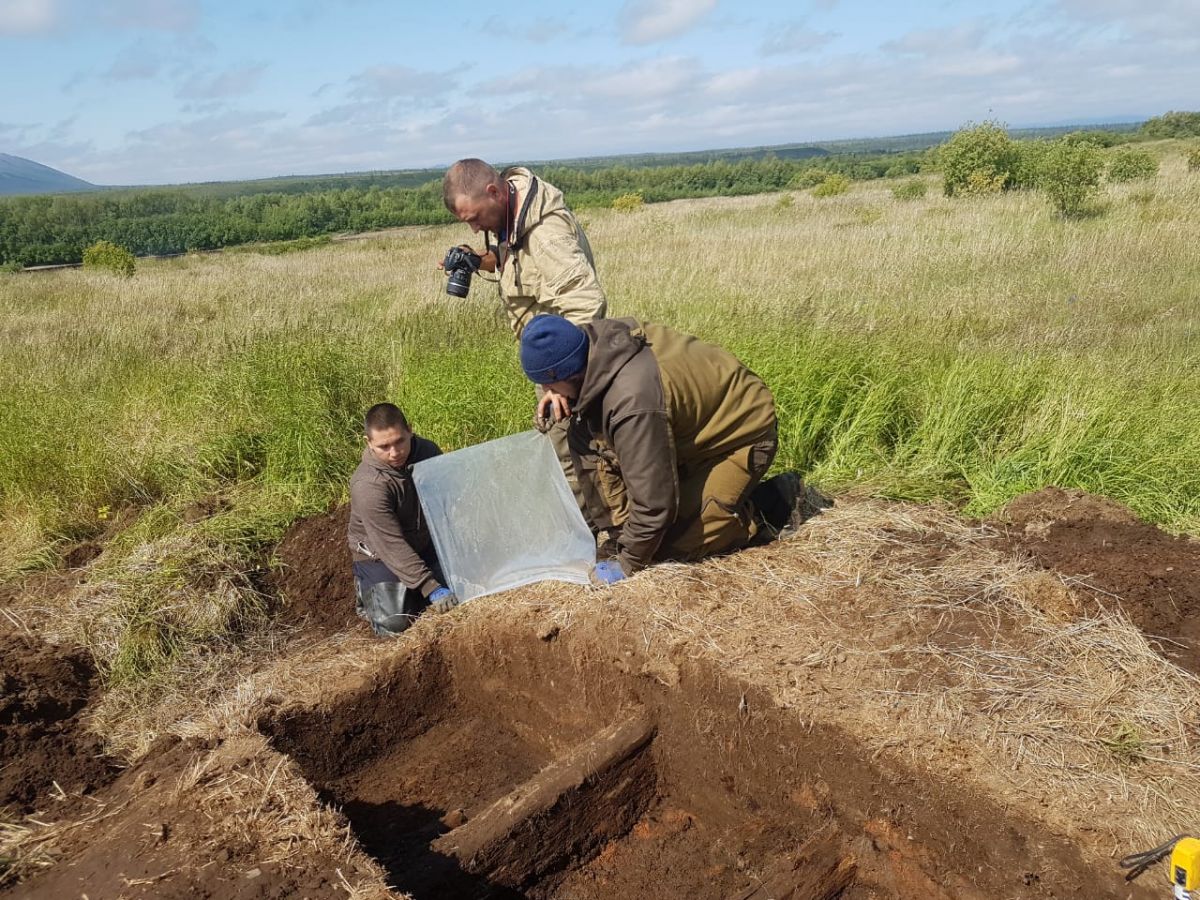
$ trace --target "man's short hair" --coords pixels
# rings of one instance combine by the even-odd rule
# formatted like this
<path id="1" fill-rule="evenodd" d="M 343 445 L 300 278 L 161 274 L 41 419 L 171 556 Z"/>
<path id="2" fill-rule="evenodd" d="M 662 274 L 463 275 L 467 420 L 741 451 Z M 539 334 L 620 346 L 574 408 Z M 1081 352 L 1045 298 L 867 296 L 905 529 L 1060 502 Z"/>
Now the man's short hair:
<path id="1" fill-rule="evenodd" d="M 399 428 L 405 432 L 410 432 L 411 428 L 404 414 L 395 404 L 384 402 L 372 406 L 367 412 L 364 418 L 364 431 L 368 436 L 374 432 L 395 428 Z"/>
<path id="2" fill-rule="evenodd" d="M 458 197 L 465 195 L 474 197 L 483 192 L 489 184 L 501 185 L 500 173 L 492 166 L 479 158 L 466 158 L 456 162 L 446 171 L 443 181 L 443 197 L 446 208 L 451 212 L 455 212 L 454 205 Z"/>

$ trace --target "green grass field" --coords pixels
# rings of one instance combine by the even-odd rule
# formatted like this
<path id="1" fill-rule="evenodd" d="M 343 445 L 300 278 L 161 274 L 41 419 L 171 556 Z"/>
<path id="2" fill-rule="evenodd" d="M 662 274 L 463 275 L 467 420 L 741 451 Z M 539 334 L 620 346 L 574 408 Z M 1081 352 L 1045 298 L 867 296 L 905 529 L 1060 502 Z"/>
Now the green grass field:
<path id="1" fill-rule="evenodd" d="M 1181 143 L 1149 145 L 1164 159 L 1158 179 L 1107 188 L 1095 216 L 1064 221 L 1035 193 L 946 200 L 933 182 L 924 199 L 897 201 L 888 180 L 856 185 L 845 195 L 820 199 L 809 193 L 674 202 L 627 213 L 588 209 L 584 214 L 612 314 L 656 319 L 731 348 L 764 377 L 776 394 L 782 428 L 781 466 L 799 466 L 823 487 L 918 499 L 945 498 L 981 515 L 1023 492 L 1051 483 L 1106 494 L 1172 530 L 1200 532 L 1200 193 L 1200 173 L 1186 171 Z M 340 500 L 359 451 L 358 419 L 368 405 L 387 398 L 404 405 L 417 430 L 451 449 L 527 428 L 534 399 L 491 286 L 477 280 L 467 301 L 447 297 L 437 264 L 447 247 L 471 236 L 462 226 L 417 228 L 285 254 L 241 252 L 146 263 L 128 281 L 82 270 L 0 276 L 0 580 L 54 564 L 70 543 L 102 534 L 110 540 L 82 599 L 86 622 L 66 626 L 91 645 L 113 681 L 141 679 L 204 640 L 238 634 L 265 612 L 246 573 L 294 519 Z"/>

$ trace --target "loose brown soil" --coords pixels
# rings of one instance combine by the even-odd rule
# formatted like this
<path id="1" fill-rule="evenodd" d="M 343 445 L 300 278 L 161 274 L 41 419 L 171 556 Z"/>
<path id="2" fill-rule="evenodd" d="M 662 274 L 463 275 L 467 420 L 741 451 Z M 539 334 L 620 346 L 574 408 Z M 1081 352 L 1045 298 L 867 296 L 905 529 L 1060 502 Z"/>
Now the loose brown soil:
<path id="1" fill-rule="evenodd" d="M 674 688 L 629 671 L 619 660 L 588 659 L 587 635 L 548 636 L 526 633 L 494 636 L 488 648 L 439 643 L 419 648 L 368 684 L 330 698 L 315 708 L 289 708 L 266 715 L 260 723 L 278 750 L 293 757 L 324 800 L 345 813 L 360 844 L 384 866 L 394 887 L 420 897 L 604 898 L 634 896 L 717 898 L 813 895 L 811 885 L 853 871 L 848 884 L 820 896 L 854 898 L 915 898 L 1068 897 L 1085 881 L 1098 898 L 1151 897 L 1149 890 L 1126 888 L 1115 873 L 1096 876 L 1072 846 L 961 788 L 868 758 L 852 738 L 835 728 L 804 724 L 771 706 L 767 699 L 701 664 L 685 666 Z M 526 818 L 508 813 L 544 790 L 547 773 L 604 729 L 633 715 L 648 715 L 654 723 L 654 738 L 607 776 L 602 752 L 592 755 L 596 783 L 573 784 L 558 802 L 543 802 Z M 797 854 L 827 831 L 835 835 L 822 863 Z M 482 819 L 500 822 L 491 836 L 455 840 Z M 579 809 L 588 809 L 591 832 L 579 832 Z M 453 848 L 465 843 L 476 848 L 463 858 Z"/>
<path id="2" fill-rule="evenodd" d="M 94 689 L 95 672 L 85 651 L 50 645 L 29 636 L 0 633 L 0 812 L 6 808 L 25 814 L 46 807 L 49 792 L 88 793 L 111 780 L 116 770 L 114 763 L 104 756 L 101 739 L 87 732 L 81 719 Z"/>
<path id="3" fill-rule="evenodd" d="M 1128 508 L 1105 498 L 1076 491 L 1048 488 L 1013 500 L 995 519 L 1004 527 L 1010 547 L 1031 555 L 1038 564 L 1070 578 L 1077 589 L 1106 607 L 1117 604 L 1144 633 L 1158 641 L 1164 655 L 1191 671 L 1200 673 L 1200 541 L 1184 536 L 1174 536 L 1138 519 Z"/>
<path id="4" fill-rule="evenodd" d="M 332 512 L 304 519 L 293 525 L 275 551 L 278 567 L 272 573 L 268 585 L 282 600 L 282 614 L 306 622 L 309 628 L 322 633 L 333 633 L 357 627 L 366 628 L 354 612 L 354 587 L 349 550 L 346 537 L 349 517 L 349 506 L 345 505 Z"/>
<path id="5" fill-rule="evenodd" d="M 62 898 L 235 898 L 239 900 L 273 900 L 344 896 L 337 879 L 338 862 L 306 848 L 299 864 L 262 860 L 260 848 L 242 839 L 225 817 L 247 816 L 246 808 L 223 809 L 213 801 L 212 783 L 237 783 L 258 775 L 250 767 L 255 748 L 162 739 L 143 760 L 89 800 L 60 812 L 72 825 L 49 834 L 42 856 L 26 864 L 35 874 L 1 892 L 0 896 L 37 900 L 58 900 Z M 210 771 L 208 779 L 187 778 L 188 773 L 201 760 Z M 271 798 L 261 797 L 260 806 Z"/>

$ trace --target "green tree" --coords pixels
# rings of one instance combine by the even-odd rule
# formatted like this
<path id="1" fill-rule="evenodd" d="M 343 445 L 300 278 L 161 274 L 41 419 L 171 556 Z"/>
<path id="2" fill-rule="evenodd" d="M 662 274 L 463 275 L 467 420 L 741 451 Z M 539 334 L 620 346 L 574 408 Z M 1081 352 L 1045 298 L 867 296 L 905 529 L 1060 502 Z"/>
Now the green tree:
<path id="1" fill-rule="evenodd" d="M 1141 132 L 1148 137 L 1159 138 L 1177 138 L 1200 137 L 1200 112 L 1170 111 L 1161 116 L 1151 118 L 1141 126 Z"/>
<path id="2" fill-rule="evenodd" d="M 851 189 L 851 179 L 844 175 L 835 173 L 829 175 L 813 189 L 813 196 L 822 198 L 834 196 L 846 193 Z"/>
<path id="3" fill-rule="evenodd" d="M 640 192 L 630 192 L 616 197 L 612 202 L 612 208 L 617 211 L 622 212 L 633 212 L 641 209 L 644 204 L 644 195 Z"/>
<path id="4" fill-rule="evenodd" d="M 83 268 L 88 269 L 106 271 L 122 277 L 132 277 L 136 269 L 136 261 L 134 256 L 130 251 L 123 247 L 106 240 L 101 240 L 87 247 L 83 252 Z"/>
<path id="5" fill-rule="evenodd" d="M 1158 162 L 1153 155 L 1143 150 L 1129 149 L 1124 149 L 1114 154 L 1109 163 L 1107 177 L 1110 182 L 1121 183 L 1152 178 L 1158 174 L 1159 166 Z"/>
<path id="6" fill-rule="evenodd" d="M 1020 141 L 1017 145 L 1018 157 L 1012 187 L 1029 190 L 1037 188 L 1040 175 L 1042 161 L 1052 144 L 1046 139 Z M 1075 137 L 1076 133 L 1064 136 L 1063 140 L 1072 143 L 1080 143 Z"/>
<path id="7" fill-rule="evenodd" d="M 824 181 L 832 174 L 828 169 L 815 167 L 810 167 L 803 169 L 792 178 L 789 186 L 793 188 L 802 189 L 810 188 L 820 184 Z"/>
<path id="8" fill-rule="evenodd" d="M 1079 143 L 1061 139 L 1050 144 L 1041 160 L 1039 167 L 1038 185 L 1046 194 L 1057 211 L 1066 217 L 1077 217 L 1086 212 L 1088 203 L 1099 187 L 1104 164 L 1100 149 L 1090 143 Z"/>
<path id="9" fill-rule="evenodd" d="M 897 200 L 902 201 L 907 201 L 921 199 L 925 197 L 927 192 L 927 185 L 925 181 L 920 179 L 910 179 L 897 185 L 892 188 L 893 197 Z"/>
<path id="10" fill-rule="evenodd" d="M 947 196 L 1001 191 L 1013 185 L 1020 156 L 1017 144 L 1009 136 L 1005 128 L 997 122 L 985 122 L 978 125 L 968 125 L 958 131 L 939 150 L 938 155 L 944 174 L 944 191 Z"/>

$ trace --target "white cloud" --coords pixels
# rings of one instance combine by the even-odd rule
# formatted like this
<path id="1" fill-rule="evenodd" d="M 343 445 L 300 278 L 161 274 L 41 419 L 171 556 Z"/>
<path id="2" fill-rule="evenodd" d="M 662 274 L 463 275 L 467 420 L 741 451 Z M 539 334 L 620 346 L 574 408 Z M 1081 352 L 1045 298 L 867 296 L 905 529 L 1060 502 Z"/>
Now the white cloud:
<path id="1" fill-rule="evenodd" d="M 372 100 L 335 105 L 320 111 L 308 117 L 304 124 L 309 127 L 320 127 L 351 124 L 362 125 L 377 123 L 384 119 L 384 109 L 379 102 Z"/>
<path id="2" fill-rule="evenodd" d="M 583 92 L 590 96 L 612 100 L 644 102 L 689 91 L 702 72 L 698 63 L 694 59 L 675 57 L 648 60 L 631 66 L 626 66 L 593 76 L 584 76 L 580 81 Z"/>
<path id="3" fill-rule="evenodd" d="M 761 45 L 760 52 L 765 55 L 802 54 L 811 52 L 825 46 L 838 36 L 835 32 L 823 32 L 808 28 L 799 23 L 790 23 L 780 27 L 774 28 Z"/>
<path id="4" fill-rule="evenodd" d="M 140 41 L 127 47 L 119 53 L 109 68 L 103 73 L 103 77 L 116 81 L 126 81 L 145 80 L 155 77 L 162 68 L 162 59 L 150 44 Z"/>
<path id="5" fill-rule="evenodd" d="M 0 35 L 28 35 L 45 33 L 54 30 L 60 23 L 60 11 L 56 0 L 0 0 Z"/>
<path id="6" fill-rule="evenodd" d="M 376 65 L 367 68 L 350 79 L 351 88 L 350 95 L 357 99 L 377 99 L 403 97 L 419 100 L 426 100 L 441 96 L 452 90 L 457 81 L 450 73 L 422 71 L 401 65 Z"/>
<path id="7" fill-rule="evenodd" d="M 164 31 L 190 31 L 199 24 L 200 10 L 197 0 L 109 0 L 102 7 L 101 19 L 115 27 Z"/>
<path id="8" fill-rule="evenodd" d="M 549 18 L 523 21 L 520 29 L 513 29 L 511 16 L 495 14 L 484 21 L 480 30 L 484 34 L 505 34 L 505 41 L 526 41 L 536 44 L 546 44 L 558 39 L 568 37 L 572 28 L 567 21 L 557 18 Z"/>
<path id="9" fill-rule="evenodd" d="M 1058 0 L 1058 8 L 1079 23 L 1099 28 L 1116 27 L 1134 39 L 1155 41 L 1166 52 L 1200 53 L 1200 3 L 1195 0 Z"/>
<path id="10" fill-rule="evenodd" d="M 546 44 L 568 35 L 569 27 L 567 23 L 558 19 L 547 19 L 531 23 L 524 31 L 524 36 L 530 41 L 537 44 Z"/>
<path id="11" fill-rule="evenodd" d="M 200 21 L 199 0 L 109 0 L 101 4 L 88 0 L 0 0 L 0 36 L 36 35 L 92 29 L 98 25 L 116 29 L 182 32 L 194 31 Z"/>
<path id="12" fill-rule="evenodd" d="M 1193 0 L 1059 0 L 1059 6 L 1065 11 L 1086 20 L 1103 20 L 1122 23 L 1137 31 L 1148 31 L 1161 32 L 1200 27 L 1200 5 Z"/>
<path id="13" fill-rule="evenodd" d="M 175 95 L 181 99 L 192 100 L 223 100 L 246 95 L 254 90 L 266 67 L 262 63 L 227 69 L 215 74 L 205 72 L 195 74 L 184 81 L 179 87 Z"/>
<path id="14" fill-rule="evenodd" d="M 943 55 L 947 53 L 974 50 L 982 45 L 986 32 L 986 25 L 978 20 L 959 24 L 950 27 L 913 31 L 897 39 L 884 43 L 881 49 L 897 53 L 927 56 Z"/>
<path id="15" fill-rule="evenodd" d="M 574 84 L 574 79 L 585 75 L 584 71 L 565 67 L 530 67 L 496 78 L 479 85 L 475 90 L 484 95 L 504 96 L 532 92 L 544 92 L 552 86 L 561 87 Z"/>
<path id="16" fill-rule="evenodd" d="M 457 77 L 449 72 L 422 71 L 401 65 L 376 65 L 364 69 L 346 81 L 343 101 L 313 113 L 303 122 L 306 128 L 321 128 L 352 125 L 356 128 L 373 128 L 388 127 L 412 115 L 414 110 L 438 106 L 457 85 Z M 321 97 L 331 93 L 336 86 L 325 83 L 314 93 L 313 97 Z"/>
<path id="17" fill-rule="evenodd" d="M 99 183 L 177 181 L 425 166 L 475 154 L 498 162 L 783 143 L 949 129 L 968 121 L 994 118 L 1017 125 L 1150 115 L 1194 104 L 1194 84 L 1200 82 L 1200 54 L 1181 51 L 1165 36 L 1133 40 L 1129 30 L 1100 17 L 1086 24 L 1060 14 L 1057 18 L 972 21 L 951 28 L 900 35 L 883 52 L 813 56 L 723 57 L 620 51 L 601 61 L 576 53 L 568 64 L 499 68 L 489 82 L 484 70 L 423 71 L 405 66 L 377 65 L 334 80 L 290 114 L 231 111 L 227 103 L 198 95 L 236 93 L 238 71 L 198 70 L 196 54 L 177 54 L 169 44 L 147 44 L 162 60 L 162 75 L 175 81 L 193 78 L 193 98 L 175 120 L 137 131 L 104 147 L 67 143 L 73 135 L 87 134 L 88 110 L 51 140 L 54 123 L 16 127 L 10 123 L 34 117 L 12 113 L 0 129 L 6 149 Z M 756 37 L 753 25 L 742 24 L 743 36 Z M 324 79 L 315 71 L 312 86 Z"/>
<path id="18" fill-rule="evenodd" d="M 651 43 L 677 36 L 691 29 L 715 9 L 718 0 L 627 0 L 619 15 L 621 37 L 625 43 L 638 45 Z"/>
<path id="19" fill-rule="evenodd" d="M 705 91 L 716 98 L 743 95 L 743 96 L 765 87 L 771 77 L 771 70 L 764 67 L 755 67 L 715 73 L 705 83 Z"/>
<path id="20" fill-rule="evenodd" d="M 1021 57 L 1011 54 L 982 51 L 975 53 L 958 55 L 951 58 L 933 63 L 928 70 L 934 74 L 955 77 L 985 77 L 1014 72 L 1020 69 L 1024 63 Z"/>

